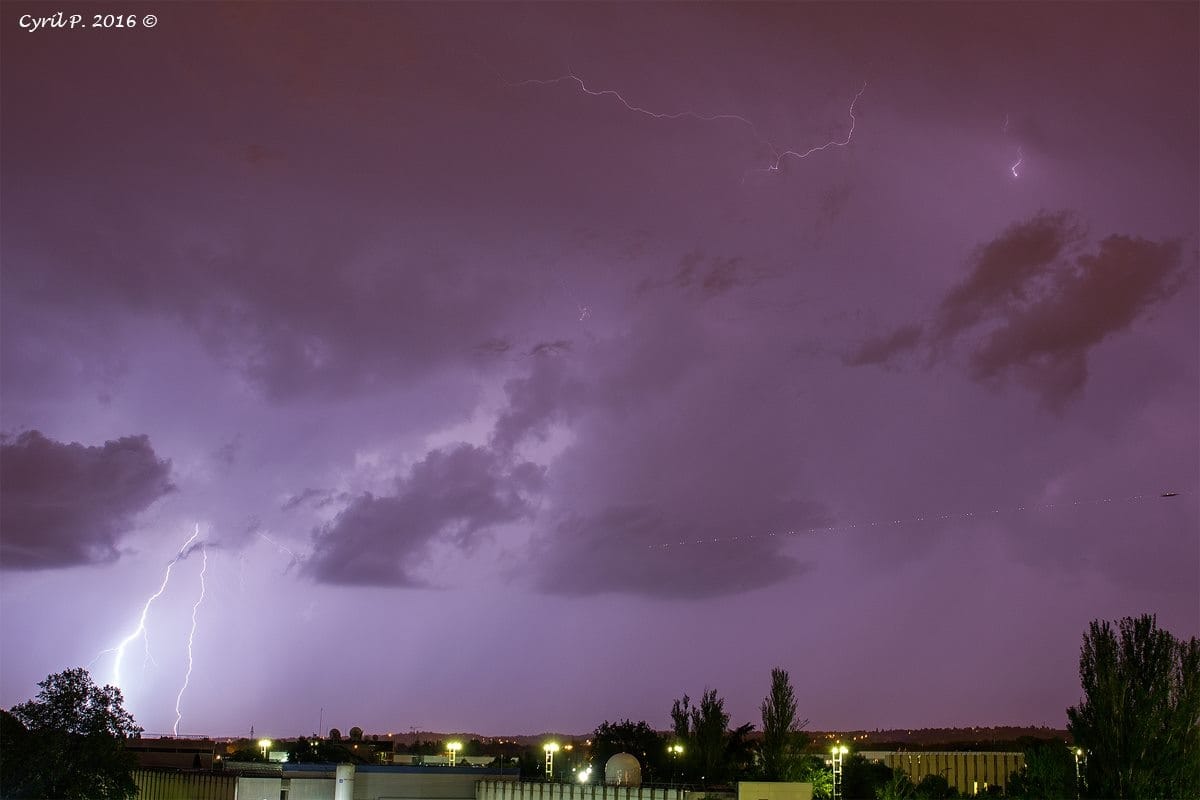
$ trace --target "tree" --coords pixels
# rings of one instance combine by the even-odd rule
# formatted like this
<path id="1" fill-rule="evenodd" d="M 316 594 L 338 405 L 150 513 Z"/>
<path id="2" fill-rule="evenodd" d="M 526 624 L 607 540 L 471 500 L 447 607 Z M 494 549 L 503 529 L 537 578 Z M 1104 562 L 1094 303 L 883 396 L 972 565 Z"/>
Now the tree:
<path id="1" fill-rule="evenodd" d="M 797 705 L 793 688 L 787 671 L 780 668 L 774 668 L 771 672 L 771 689 L 761 706 L 763 733 L 760 750 L 762 761 L 762 778 L 769 781 L 785 781 L 796 780 L 802 760 L 801 754 L 807 743 L 807 737 L 800 731 L 809 721 L 797 721 Z"/>
<path id="2" fill-rule="evenodd" d="M 626 719 L 618 723 L 609 723 L 607 720 L 595 729 L 592 738 L 592 757 L 598 768 L 602 770 L 610 757 L 621 752 L 627 752 L 637 757 L 644 771 L 643 779 L 648 782 L 655 776 L 663 775 L 666 756 L 666 743 L 662 735 L 655 731 L 644 721 L 634 723 Z"/>
<path id="3" fill-rule="evenodd" d="M 51 675 L 39 683 L 40 691 L 37 697 L 13 707 L 2 723 L 3 759 L 0 774 L 5 798 L 61 798 L 65 800 L 121 800 L 134 797 L 139 790 L 130 773 L 137 766 L 133 755 L 124 749 L 124 739 L 139 736 L 142 730 L 123 706 L 123 696 L 116 686 L 97 687 L 86 669 L 77 668 Z"/>
<path id="4" fill-rule="evenodd" d="M 1063 741 L 1030 738 L 1024 741 L 1024 769 L 1010 774 L 1006 789 L 1007 796 L 1014 798 L 1026 798 L 1030 800 L 1066 800 L 1075 798 L 1075 765 L 1071 751 Z"/>
<path id="5" fill-rule="evenodd" d="M 1068 727 L 1077 745 L 1087 752 L 1085 790 L 1088 796 L 1125 798 L 1200 797 L 1200 641 L 1196 637 L 1183 641 L 1157 627 L 1156 616 L 1120 619 L 1117 630 L 1107 621 L 1094 620 L 1084 638 L 1080 656 L 1080 677 L 1084 696 L 1079 705 L 1068 708 Z"/>
<path id="6" fill-rule="evenodd" d="M 959 797 L 957 789 L 951 786 L 948 780 L 944 775 L 936 774 L 927 774 L 915 785 L 913 795 L 918 800 L 952 800 Z"/>
<path id="7" fill-rule="evenodd" d="M 719 782 L 725 777 L 724 761 L 726 732 L 730 717 L 724 708 L 724 699 L 718 696 L 716 690 L 706 690 L 703 695 L 700 704 L 690 710 L 690 724 L 692 744 L 696 755 L 694 762 L 699 769 L 702 781 L 710 783 Z"/>
<path id="8" fill-rule="evenodd" d="M 843 761 L 843 796 L 849 800 L 872 800 L 886 787 L 891 785 L 891 797 L 911 796 L 911 783 L 902 771 L 897 771 L 904 781 L 896 777 L 894 771 L 882 763 L 870 760 L 855 752 Z"/>
<path id="9" fill-rule="evenodd" d="M 753 723 L 747 723 L 727 732 L 723 768 L 723 777 L 731 781 L 739 780 L 754 773 L 758 749 L 755 742 L 750 739 L 754 729 Z"/>

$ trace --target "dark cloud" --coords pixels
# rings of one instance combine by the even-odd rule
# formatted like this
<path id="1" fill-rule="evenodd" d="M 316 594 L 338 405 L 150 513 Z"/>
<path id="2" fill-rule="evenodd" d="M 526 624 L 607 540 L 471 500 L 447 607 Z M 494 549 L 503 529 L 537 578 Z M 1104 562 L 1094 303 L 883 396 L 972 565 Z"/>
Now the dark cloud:
<path id="1" fill-rule="evenodd" d="M 509 403 L 496 421 L 490 443 L 501 452 L 508 452 L 527 437 L 544 438 L 550 425 L 556 420 L 565 419 L 578 408 L 584 398 L 584 385 L 571 374 L 569 366 L 564 359 L 539 358 L 527 376 L 510 380 L 504 385 Z"/>
<path id="2" fill-rule="evenodd" d="M 806 499 L 801 422 L 771 342 L 756 339 L 754 347 L 729 337 L 726 330 L 685 302 L 649 308 L 622 337 L 588 350 L 586 365 L 545 358 L 527 378 L 509 383 L 509 406 L 496 425 L 496 446 L 543 433 L 558 420 L 570 427 L 570 442 L 551 467 L 544 527 L 534 539 L 533 581 L 543 592 L 586 595 L 609 593 L 678 598 L 726 596 L 772 584 L 799 573 L 804 566 L 784 550 L 781 541 L 759 537 L 772 530 L 803 528 L 823 524 L 823 510 Z M 658 545 L 698 539 L 719 543 L 664 551 Z"/>
<path id="3" fill-rule="evenodd" d="M 1052 269 L 1064 252 L 1081 240 L 1082 230 L 1069 214 L 1061 212 L 1054 214 L 1041 213 L 1027 222 L 1013 224 L 994 240 L 981 247 L 974 257 L 971 273 L 966 280 L 949 291 L 940 303 L 934 334 L 938 339 L 947 339 L 990 316 L 1001 313 L 1028 298 L 1032 291 L 1036 291 L 1038 278 Z"/>
<path id="4" fill-rule="evenodd" d="M 769 540 L 733 539 L 732 529 L 714 524 L 687 525 L 673 512 L 647 505 L 635 506 L 614 506 L 589 516 L 573 516 L 559 524 L 553 532 L 553 540 L 544 543 L 550 557 L 540 574 L 540 587 L 549 593 L 565 595 L 590 595 L 609 592 L 684 599 L 730 595 L 761 588 L 800 574 L 811 567 L 784 553 Z"/>
<path id="5" fill-rule="evenodd" d="M 977 251 L 968 278 L 945 294 L 927 331 L 922 324 L 908 324 L 883 337 L 873 338 L 842 359 L 848 365 L 882 364 L 927 342 L 936 360 L 968 332 L 975 334 L 969 361 L 971 378 L 990 383 L 1012 372 L 1053 408 L 1059 408 L 1084 387 L 1088 376 L 1087 353 L 1107 337 L 1126 329 L 1152 306 L 1172 297 L 1184 283 L 1179 242 L 1155 242 L 1135 237 L 1112 235 L 1100 242 L 1098 252 L 1084 252 L 1082 226 L 1067 212 L 1052 214 L 1042 213 L 1026 222 L 1015 224 Z"/>
<path id="6" fill-rule="evenodd" d="M 291 511 L 311 501 L 318 507 L 330 496 L 330 492 L 309 487 L 304 489 L 300 492 L 290 497 L 280 506 L 280 510 L 285 511 Z"/>
<path id="7" fill-rule="evenodd" d="M 490 527 L 527 518 L 534 510 L 529 497 L 543 488 L 544 470 L 529 462 L 513 463 L 490 449 L 464 445 L 429 452 L 396 487 L 394 494 L 378 496 L 368 493 L 356 497 L 334 520 L 314 531 L 314 550 L 304 563 L 304 571 L 318 581 L 333 584 L 415 586 L 424 585 L 416 570 L 434 539 L 444 539 L 459 547 L 469 548 L 478 534 Z"/>
<path id="8" fill-rule="evenodd" d="M 559 340 L 540 342 L 534 345 L 526 355 L 530 356 L 557 355 L 568 352 L 572 349 L 572 343 L 570 340 L 560 339 Z"/>
<path id="9" fill-rule="evenodd" d="M 720 295 L 732 289 L 755 284 L 765 278 L 765 272 L 750 270 L 742 257 L 717 257 L 707 258 L 700 252 L 692 252 L 684 255 L 676 271 L 669 278 L 647 278 L 641 281 L 637 288 L 639 292 L 669 288 L 691 291 L 706 299 Z"/>
<path id="10" fill-rule="evenodd" d="M 118 541 L 132 526 L 134 516 L 174 489 L 169 480 L 170 461 L 159 459 L 146 436 L 128 436 L 94 447 L 53 441 L 35 430 L 0 442 L 0 529 L 4 530 L 0 546 L 0 568 L 30 570 L 110 562 L 118 558 Z"/>
<path id="11" fill-rule="evenodd" d="M 512 347 L 512 343 L 504 339 L 494 337 L 486 340 L 475 346 L 474 353 L 481 355 L 501 355 L 509 351 Z"/>
<path id="12" fill-rule="evenodd" d="M 922 326 L 916 324 L 900 327 L 889 335 L 869 339 L 854 352 L 843 357 L 843 362 L 849 366 L 856 366 L 888 363 L 897 354 L 913 349 L 918 343 L 922 333 Z"/>
<path id="13" fill-rule="evenodd" d="M 1098 254 L 1081 254 L 1072 266 L 1057 270 L 1045 296 L 1024 307 L 1011 310 L 1000 327 L 991 333 L 970 357 L 972 376 L 985 381 L 1013 370 L 1043 395 L 1046 401 L 1055 407 L 1080 390 L 1087 379 L 1087 351 L 1111 335 L 1126 329 L 1150 307 L 1172 296 L 1182 286 L 1181 249 L 1178 242 L 1155 242 L 1127 236 L 1110 236 L 1100 243 Z"/>
<path id="14" fill-rule="evenodd" d="M 220 447 L 214 453 L 214 458 L 227 467 L 232 467 L 236 462 L 242 447 L 242 438 L 240 433 L 231 438 L 231 440 Z"/>

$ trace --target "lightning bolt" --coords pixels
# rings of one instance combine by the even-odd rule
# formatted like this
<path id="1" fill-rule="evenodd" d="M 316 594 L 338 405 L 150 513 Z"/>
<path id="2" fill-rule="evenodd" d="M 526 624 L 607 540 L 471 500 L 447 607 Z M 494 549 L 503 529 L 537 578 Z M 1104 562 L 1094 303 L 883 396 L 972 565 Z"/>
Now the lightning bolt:
<path id="1" fill-rule="evenodd" d="M 809 149 L 805 151 L 789 150 L 777 154 L 774 163 L 766 168 L 752 171 L 759 172 L 778 172 L 782 161 L 786 158 L 792 157 L 802 160 L 816 153 L 821 152 L 833 147 L 845 147 L 851 143 L 856 126 L 855 106 L 867 88 L 868 84 L 865 80 L 862 86 L 851 101 L 848 112 L 850 121 L 850 126 L 844 139 L 839 140 L 835 139 Z"/>
<path id="2" fill-rule="evenodd" d="M 189 547 L 199 535 L 199 529 L 198 524 L 193 533 L 185 542 L 175 557 L 167 564 L 164 577 L 157 591 L 152 594 L 143 605 L 137 627 L 115 647 L 110 650 L 101 652 L 115 652 L 112 684 L 120 687 L 120 670 L 126 647 L 139 637 L 142 637 L 146 651 L 146 658 L 150 659 L 150 655 L 146 625 L 146 620 L 151 606 L 164 592 L 168 585 L 173 566 L 185 555 Z"/>
<path id="3" fill-rule="evenodd" d="M 178 736 L 178 729 L 182 716 L 180 708 L 183 695 L 188 687 L 193 669 L 193 647 L 197 624 L 197 616 L 199 608 L 205 598 L 206 590 L 205 578 L 207 566 L 207 549 L 201 548 L 203 559 L 200 574 L 200 594 L 192 608 L 191 626 L 188 638 L 187 649 L 188 664 L 183 683 L 177 697 L 175 707 L 176 717 L 173 729 L 173 735 Z"/>
<path id="4" fill-rule="evenodd" d="M 299 563 L 299 558 L 294 552 L 285 546 L 277 542 L 260 532 L 258 532 L 257 535 L 286 554 L 292 559 L 288 566 L 289 570 L 293 564 Z"/>
<path id="5" fill-rule="evenodd" d="M 499 79 L 512 89 L 527 86 L 545 86 L 566 83 L 573 84 L 581 93 L 591 97 L 614 99 L 628 111 L 657 120 L 668 120 L 691 119 L 707 122 L 727 121 L 737 123 L 748 128 L 757 142 L 772 151 L 773 161 L 767 166 L 749 172 L 778 172 L 784 159 L 790 158 L 803 159 L 833 147 L 845 147 L 851 143 L 856 125 L 855 106 L 868 86 L 866 81 L 851 101 L 849 110 L 850 126 L 844 139 L 834 139 L 803 151 L 794 149 L 781 150 L 763 136 L 754 122 L 745 116 L 728 113 L 709 114 L 690 110 L 670 112 L 657 111 L 632 103 L 618 90 L 593 88 L 573 71 L 554 78 L 510 81 L 497 71 L 492 69 Z"/>
<path id="6" fill-rule="evenodd" d="M 1010 170 L 1014 178 L 1019 178 L 1018 167 L 1020 167 L 1023 162 L 1023 153 L 1022 148 L 1018 147 L 1017 150 L 1017 160 L 1011 165 Z"/>
<path id="7" fill-rule="evenodd" d="M 759 134 L 757 127 L 752 121 L 741 115 L 724 113 L 708 114 L 688 110 L 676 112 L 657 112 L 630 102 L 618 91 L 611 89 L 594 89 L 588 86 L 585 81 L 573 72 L 558 77 L 547 79 L 532 79 L 516 82 L 510 81 L 497 73 L 501 80 L 512 89 L 530 85 L 553 85 L 566 82 L 574 83 L 583 94 L 593 97 L 609 97 L 614 99 L 629 111 L 658 120 L 694 119 L 700 121 L 734 121 L 748 127 L 758 141 L 771 147 L 770 143 Z"/>

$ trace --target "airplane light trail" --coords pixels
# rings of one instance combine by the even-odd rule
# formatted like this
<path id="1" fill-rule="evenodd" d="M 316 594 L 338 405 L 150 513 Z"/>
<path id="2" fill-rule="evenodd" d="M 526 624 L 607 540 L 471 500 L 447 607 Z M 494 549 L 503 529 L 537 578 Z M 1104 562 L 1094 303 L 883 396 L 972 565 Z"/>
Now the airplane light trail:
<path id="1" fill-rule="evenodd" d="M 197 612 L 205 597 L 206 591 L 205 575 L 208 561 L 206 547 L 201 549 L 203 559 L 200 574 L 200 594 L 192 608 L 191 626 L 188 637 L 187 650 L 188 664 L 183 683 L 177 696 L 175 705 L 176 717 L 172 731 L 173 735 L 178 735 L 178 729 L 182 716 L 180 708 L 183 695 L 188 687 L 193 669 L 193 647 L 197 624 Z"/>
<path id="2" fill-rule="evenodd" d="M 950 513 L 838 525 L 821 526 L 768 533 L 684 540 L 673 543 L 667 542 L 647 545 L 647 549 L 668 550 L 673 547 L 696 545 L 729 543 L 822 533 L 834 533 L 862 529 L 896 526 L 907 524 L 953 520 L 981 519 L 1006 512 L 1019 512 L 1088 505 L 1110 504 L 1117 502 L 1131 502 L 1178 497 L 1180 492 L 1166 491 L 1158 494 L 1149 494 L 1120 498 L 1107 498 L 1096 500 L 1078 500 L 1067 502 L 1017 506 L 1010 508 L 997 508 L 989 511 Z"/>
<path id="3" fill-rule="evenodd" d="M 803 151 L 793 149 L 781 150 L 763 136 L 753 121 L 741 115 L 728 113 L 708 114 L 690 110 L 674 112 L 659 112 L 632 103 L 616 90 L 592 88 L 573 71 L 554 78 L 510 81 L 493 68 L 494 73 L 508 86 L 514 88 L 531 85 L 543 86 L 569 82 L 574 84 L 582 93 L 592 97 L 606 97 L 613 98 L 629 111 L 658 120 L 694 119 L 700 121 L 732 121 L 748 127 L 757 142 L 770 150 L 774 159 L 768 166 L 747 172 L 779 172 L 782 161 L 790 157 L 801 160 L 833 147 L 844 147 L 850 144 L 856 127 L 855 107 L 868 85 L 866 81 L 852 99 L 849 107 L 850 127 L 844 139 L 834 139 Z"/>
<path id="4" fill-rule="evenodd" d="M 115 647 L 110 651 L 115 653 L 112 684 L 120 688 L 120 669 L 126 647 L 141 635 L 143 639 L 147 655 L 149 659 L 149 647 L 146 626 L 146 620 L 150 607 L 164 592 L 169 582 L 172 568 L 187 552 L 189 547 L 199 534 L 198 524 L 193 533 L 181 547 L 178 553 L 167 565 L 162 583 L 156 592 L 148 598 L 142 609 L 137 627 Z"/>

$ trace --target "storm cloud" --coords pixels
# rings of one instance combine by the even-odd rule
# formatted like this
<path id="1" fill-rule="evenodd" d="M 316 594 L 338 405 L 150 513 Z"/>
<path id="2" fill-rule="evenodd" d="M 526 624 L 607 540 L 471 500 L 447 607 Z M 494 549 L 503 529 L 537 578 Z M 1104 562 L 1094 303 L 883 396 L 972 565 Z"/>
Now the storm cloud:
<path id="1" fill-rule="evenodd" d="M 842 359 L 849 366 L 888 363 L 900 355 L 926 345 L 933 361 L 946 358 L 953 345 L 969 338 L 969 374 L 977 381 L 993 383 L 1011 375 L 1040 395 L 1046 405 L 1057 410 L 1083 389 L 1088 377 L 1088 354 L 1097 344 L 1129 327 L 1152 307 L 1169 299 L 1181 288 L 1188 274 L 1182 269 L 1181 243 L 1115 235 L 1103 239 L 1092 253 L 1085 250 L 1083 228 L 1072 215 L 1064 212 L 1053 214 L 1042 213 L 1025 222 L 1012 225 L 995 239 L 978 249 L 966 279 L 945 293 L 930 324 L 909 323 L 882 337 L 869 339 Z"/>
<path id="2" fill-rule="evenodd" d="M 118 544 L 133 526 L 135 516 L 175 488 L 170 483 L 171 462 L 158 458 L 147 436 L 126 436 L 97 447 L 55 441 L 34 430 L 4 440 L 0 447 L 0 562 L 0 569 L 35 570 L 111 562 L 119 558 Z"/>
<path id="3" fill-rule="evenodd" d="M 408 476 L 397 481 L 394 493 L 380 497 L 367 492 L 356 497 L 329 523 L 315 530 L 312 555 L 304 563 L 304 572 L 321 583 L 422 587 L 418 571 L 432 541 L 439 538 L 468 549 L 477 535 L 491 527 L 529 517 L 534 509 L 530 497 L 541 488 L 544 478 L 541 468 L 530 462 L 510 463 L 489 449 L 464 444 L 430 452 L 412 470 Z"/>

